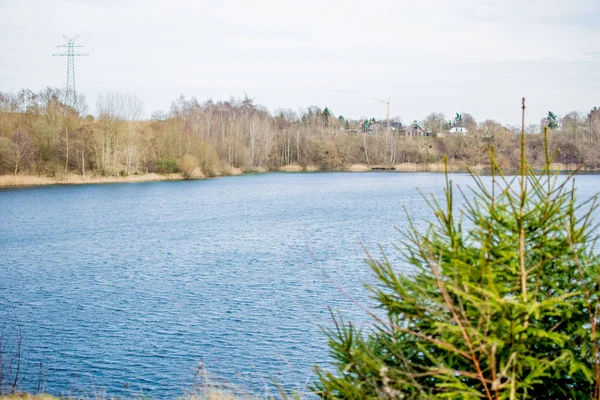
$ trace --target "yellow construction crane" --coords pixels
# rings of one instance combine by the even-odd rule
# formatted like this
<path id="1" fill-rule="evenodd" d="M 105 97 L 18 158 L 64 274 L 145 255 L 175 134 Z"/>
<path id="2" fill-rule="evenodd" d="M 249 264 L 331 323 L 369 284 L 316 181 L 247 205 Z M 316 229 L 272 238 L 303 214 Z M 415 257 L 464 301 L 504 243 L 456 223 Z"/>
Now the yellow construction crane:
<path id="1" fill-rule="evenodd" d="M 387 105 L 387 129 L 391 129 L 390 120 L 390 102 L 389 98 L 388 101 L 384 101 L 376 98 L 373 99 L 375 100 L 382 103 L 383 103 Z"/>

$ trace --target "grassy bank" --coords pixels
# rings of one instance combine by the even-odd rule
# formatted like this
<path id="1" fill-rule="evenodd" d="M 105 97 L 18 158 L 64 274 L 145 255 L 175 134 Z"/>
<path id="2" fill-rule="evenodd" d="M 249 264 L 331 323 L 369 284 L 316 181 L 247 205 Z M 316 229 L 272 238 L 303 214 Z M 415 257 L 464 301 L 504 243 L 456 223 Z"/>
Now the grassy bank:
<path id="1" fill-rule="evenodd" d="M 125 183 L 164 181 L 183 180 L 187 179 L 194 180 L 207 178 L 202 174 L 193 174 L 187 177 L 179 173 L 167 174 L 150 173 L 146 174 L 141 174 L 125 176 L 110 176 L 90 175 L 84 176 L 76 174 L 66 174 L 54 177 L 50 176 L 41 176 L 24 174 L 12 175 L 0 175 L 0 187 L 18 187 L 48 185 L 65 184 L 71 184 L 75 185 L 86 184 Z M 368 172 L 373 170 L 373 168 L 390 168 L 381 166 L 369 166 L 365 164 L 355 164 L 345 168 L 324 169 L 313 165 L 303 166 L 292 164 L 283 167 L 277 170 L 268 170 L 264 168 L 234 169 L 229 170 L 213 177 L 237 175 L 249 173 L 286 172 L 290 173 L 301 172 L 323 172 L 327 171 L 338 172 Z M 443 166 L 436 164 L 429 164 L 425 165 L 405 163 L 394 166 L 394 171 L 407 172 L 420 172 L 427 171 L 436 172 L 443 171 Z M 460 170 L 460 168 L 456 168 L 452 170 Z"/>
<path id="2" fill-rule="evenodd" d="M 153 174 L 133 175 L 124 177 L 108 176 L 84 176 L 73 174 L 68 174 L 57 177 L 49 177 L 30 175 L 0 175 L 0 187 L 32 186 L 60 184 L 89 184 L 112 183 L 143 182 L 175 180 L 180 180 L 184 178 L 179 174 Z"/>
<path id="3" fill-rule="evenodd" d="M 124 183 L 167 181 L 190 179 L 203 179 L 207 177 L 200 173 L 192 174 L 187 178 L 180 173 L 167 174 L 149 173 L 124 176 L 112 176 L 65 174 L 53 177 L 23 174 L 13 175 L 0 175 L 0 187 L 16 187 L 63 184 L 72 184 L 76 185 L 83 184 Z M 299 172 L 369 172 L 375 170 L 384 170 L 392 172 L 444 172 L 444 163 L 402 163 L 391 166 L 382 165 L 353 164 L 345 167 L 328 169 L 312 165 L 303 166 L 296 164 L 287 165 L 275 170 L 268 170 L 262 167 L 241 169 L 233 168 L 219 172 L 215 177 L 237 175 L 248 173 L 286 172 L 290 173 Z M 578 165 L 556 163 L 551 165 L 554 171 L 574 171 Z M 466 172 L 466 167 L 461 164 L 449 164 L 448 169 L 453 172 Z M 490 167 L 483 165 L 475 165 L 470 168 L 476 171 L 483 171 Z"/>

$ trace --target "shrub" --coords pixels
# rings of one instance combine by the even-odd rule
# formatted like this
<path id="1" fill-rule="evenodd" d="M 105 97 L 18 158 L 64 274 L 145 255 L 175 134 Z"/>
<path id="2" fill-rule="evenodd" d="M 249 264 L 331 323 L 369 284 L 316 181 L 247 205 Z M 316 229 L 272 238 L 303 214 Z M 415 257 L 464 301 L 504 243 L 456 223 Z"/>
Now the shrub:
<path id="1" fill-rule="evenodd" d="M 169 174 L 170 173 L 178 173 L 179 169 L 177 163 L 173 160 L 167 160 L 159 162 L 156 166 L 156 171 L 159 173 Z"/>
<path id="2" fill-rule="evenodd" d="M 11 143 L 10 139 L 4 137 L 0 137 L 0 173 L 11 173 L 12 171 L 14 154 L 12 150 Z"/>
<path id="3" fill-rule="evenodd" d="M 146 172 L 151 173 L 153 173 L 157 172 L 157 167 L 158 163 L 154 160 L 152 159 L 145 161 L 145 166 Z"/>
<path id="4" fill-rule="evenodd" d="M 179 162 L 178 166 L 181 173 L 185 179 L 190 179 L 195 174 L 195 170 L 199 167 L 199 162 L 197 158 L 186 153 Z"/>
<path id="5" fill-rule="evenodd" d="M 50 161 L 49 161 L 44 164 L 44 169 L 45 175 L 49 176 L 50 177 L 60 177 L 64 172 L 64 166 L 59 164 L 58 162 Z"/>
<path id="6" fill-rule="evenodd" d="M 218 156 L 214 149 L 208 144 L 204 143 L 203 145 L 198 148 L 197 153 L 198 160 L 202 173 L 208 176 L 215 176 L 220 163 L 219 162 Z"/>
<path id="7" fill-rule="evenodd" d="M 446 176 L 445 203 L 427 199 L 436 217 L 425 232 L 410 228 L 401 247 L 404 258 L 415 272 L 408 277 L 397 272 L 387 259 L 367 261 L 377 277 L 377 284 L 368 287 L 377 305 L 385 314 L 384 319 L 373 313 L 373 328 L 365 333 L 336 315 L 334 328 L 327 331 L 336 373 L 316 368 L 318 379 L 312 388 L 320 397 L 356 399 L 372 398 L 523 399 L 529 398 L 572 399 L 600 399 L 600 385 L 598 325 L 600 306 L 600 261 L 594 250 L 596 235 L 591 221 L 596 209 L 595 198 L 589 203 L 577 203 L 571 175 L 565 178 L 550 173 L 551 158 L 546 145 L 546 170 L 536 177 L 525 158 L 525 136 L 522 132 L 520 175 L 511 179 L 503 176 L 495 160 L 493 147 L 490 152 L 493 173 L 491 186 L 474 174 L 473 199 L 466 198 L 467 206 L 460 217 L 454 208 L 453 186 Z M 470 228 L 464 229 L 464 217 Z"/>

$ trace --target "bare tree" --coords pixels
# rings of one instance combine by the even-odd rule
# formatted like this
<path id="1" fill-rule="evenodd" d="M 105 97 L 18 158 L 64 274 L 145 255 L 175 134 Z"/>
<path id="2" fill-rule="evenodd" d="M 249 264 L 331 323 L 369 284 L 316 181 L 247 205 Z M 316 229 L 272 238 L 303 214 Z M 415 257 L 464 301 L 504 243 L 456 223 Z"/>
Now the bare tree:
<path id="1" fill-rule="evenodd" d="M 496 143 L 496 138 L 504 129 L 501 124 L 495 121 L 489 119 L 479 123 L 478 130 L 483 141 L 490 147 Z"/>
<path id="2" fill-rule="evenodd" d="M 125 168 L 126 174 L 130 174 L 132 160 L 135 152 L 137 139 L 141 131 L 141 124 L 144 108 L 143 103 L 135 94 L 128 94 L 123 97 L 123 117 L 126 122 L 127 129 L 126 134 L 126 153 Z"/>
<path id="3" fill-rule="evenodd" d="M 443 127 L 446 122 L 446 118 L 444 114 L 439 112 L 431 112 L 422 122 L 422 127 L 426 132 L 430 132 L 434 134 L 434 136 L 442 131 Z"/>
<path id="4" fill-rule="evenodd" d="M 116 153 L 121 135 L 123 118 L 123 97 L 121 94 L 108 92 L 99 96 L 97 103 L 98 117 L 97 132 L 94 143 L 97 161 L 102 171 L 108 171 L 112 160 L 113 169 L 113 173 L 116 173 L 116 161 L 117 155 Z"/>
<path id="5" fill-rule="evenodd" d="M 14 156 L 14 174 L 15 176 L 32 155 L 35 149 L 34 145 L 27 134 L 21 131 L 16 131 L 12 136 L 12 148 Z"/>

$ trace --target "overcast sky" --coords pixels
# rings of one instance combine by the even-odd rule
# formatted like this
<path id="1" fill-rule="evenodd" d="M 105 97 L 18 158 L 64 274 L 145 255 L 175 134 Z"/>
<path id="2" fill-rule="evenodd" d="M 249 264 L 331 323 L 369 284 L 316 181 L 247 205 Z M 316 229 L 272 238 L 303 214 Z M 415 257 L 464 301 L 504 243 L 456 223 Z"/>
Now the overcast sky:
<path id="1" fill-rule="evenodd" d="M 384 118 L 387 107 L 372 98 L 391 99 L 391 116 L 400 116 L 404 122 L 419 120 L 434 110 L 451 117 L 456 112 L 470 112 L 478 121 L 490 118 L 511 125 L 519 124 L 520 98 L 525 95 L 528 105 L 527 123 L 537 123 L 549 109 L 561 115 L 573 110 L 585 112 L 600 104 L 600 0 L 418 0 L 325 1 L 135 0 L 0 0 L 0 91 L 16 91 L 23 87 L 38 90 L 47 86 L 66 87 L 66 58 L 51 56 L 65 36 L 79 35 L 78 41 L 91 56 L 76 58 L 77 91 L 86 95 L 92 111 L 99 92 L 114 91 L 135 93 L 144 101 L 147 116 L 157 110 L 168 110 L 172 101 L 179 96 L 222 100 L 247 94 L 272 111 L 278 108 L 298 109 L 311 105 L 328 106 L 335 115 L 357 118 L 364 116 Z"/>

